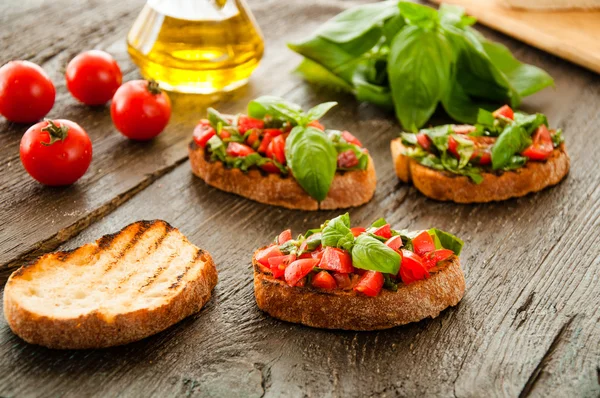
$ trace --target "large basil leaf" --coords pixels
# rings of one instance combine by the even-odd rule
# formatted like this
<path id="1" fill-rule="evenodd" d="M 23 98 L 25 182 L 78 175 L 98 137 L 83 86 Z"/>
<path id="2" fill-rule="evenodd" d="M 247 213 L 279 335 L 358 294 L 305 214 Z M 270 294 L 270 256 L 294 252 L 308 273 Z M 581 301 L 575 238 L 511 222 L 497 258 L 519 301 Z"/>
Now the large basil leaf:
<path id="1" fill-rule="evenodd" d="M 318 201 L 324 200 L 327 195 L 335 174 L 337 166 L 337 152 L 332 142 L 325 136 L 323 132 L 312 127 L 308 127 L 296 126 L 291 132 L 286 141 L 286 146 L 285 150 L 287 163 L 300 186 L 312 197 Z"/>
<path id="2" fill-rule="evenodd" d="M 354 237 L 350 229 L 350 218 L 348 212 L 327 222 L 322 231 L 321 238 L 321 242 L 323 246 L 327 246 L 341 248 L 350 251 L 354 243 Z"/>
<path id="3" fill-rule="evenodd" d="M 450 68 L 452 60 L 451 48 L 446 38 L 438 31 L 428 31 L 416 26 L 410 26 L 403 29 L 395 38 L 391 45 L 388 67 L 388 73 L 397 116 L 404 128 L 415 131 L 424 124 L 431 117 L 438 103 L 445 95 L 450 77 Z"/>
<path id="4" fill-rule="evenodd" d="M 248 115 L 253 118 L 262 119 L 267 115 L 277 118 L 283 119 L 291 122 L 294 124 L 299 124 L 304 114 L 302 108 L 298 105 L 285 100 L 279 97 L 266 95 L 268 96 L 262 96 L 249 102 L 248 107 Z"/>
<path id="5" fill-rule="evenodd" d="M 440 230 L 436 228 L 428 229 L 428 233 L 433 236 L 436 245 L 436 249 L 440 249 L 443 248 L 452 250 L 457 257 L 461 253 L 464 243 L 461 239 L 447 232 Z"/>
<path id="6" fill-rule="evenodd" d="M 323 116 L 333 107 L 337 105 L 337 102 L 326 102 L 317 105 L 309 110 L 306 114 L 305 119 L 306 122 L 311 122 L 311 121 L 320 119 Z"/>
<path id="7" fill-rule="evenodd" d="M 390 248 L 380 241 L 366 234 L 361 234 L 356 238 L 355 243 L 352 249 L 352 258 L 353 266 L 361 269 L 377 271 L 396 275 L 400 269 L 401 257 L 396 251 Z"/>
<path id="8" fill-rule="evenodd" d="M 424 5 L 402 1 L 398 3 L 400 13 L 409 24 L 415 26 L 426 29 L 433 29 L 439 22 L 438 12 L 432 8 Z"/>
<path id="9" fill-rule="evenodd" d="M 352 78 L 352 83 L 354 86 L 356 98 L 360 101 L 365 101 L 389 109 L 393 109 L 394 105 L 391 93 L 389 87 L 375 84 L 370 82 L 367 77 L 368 70 L 366 65 L 359 65 L 356 69 Z"/>
<path id="10" fill-rule="evenodd" d="M 308 58 L 304 58 L 295 71 L 298 74 L 303 77 L 306 81 L 317 84 L 348 92 L 352 92 L 353 88 L 350 84 L 343 79 L 337 76 L 324 66 Z"/>
<path id="11" fill-rule="evenodd" d="M 513 155 L 520 153 L 524 149 L 531 144 L 531 138 L 524 128 L 516 124 L 510 124 L 502 132 L 493 146 L 491 152 L 492 162 L 492 166 L 494 170 L 500 169 L 507 165 L 511 159 Z"/>

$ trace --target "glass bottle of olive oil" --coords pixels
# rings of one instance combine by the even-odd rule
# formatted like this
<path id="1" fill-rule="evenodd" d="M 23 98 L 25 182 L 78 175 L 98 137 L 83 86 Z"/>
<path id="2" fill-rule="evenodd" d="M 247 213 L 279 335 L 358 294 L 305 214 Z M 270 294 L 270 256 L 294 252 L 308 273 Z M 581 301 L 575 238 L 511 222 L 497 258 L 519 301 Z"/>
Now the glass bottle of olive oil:
<path id="1" fill-rule="evenodd" d="M 243 0 L 149 0 L 136 20 L 127 37 L 128 50 L 133 60 L 139 67 L 142 75 L 147 79 L 155 79 L 163 89 L 179 92 L 205 94 L 232 90 L 246 83 L 252 72 L 258 65 L 263 54 L 264 44 L 261 32 L 252 15 Z"/>

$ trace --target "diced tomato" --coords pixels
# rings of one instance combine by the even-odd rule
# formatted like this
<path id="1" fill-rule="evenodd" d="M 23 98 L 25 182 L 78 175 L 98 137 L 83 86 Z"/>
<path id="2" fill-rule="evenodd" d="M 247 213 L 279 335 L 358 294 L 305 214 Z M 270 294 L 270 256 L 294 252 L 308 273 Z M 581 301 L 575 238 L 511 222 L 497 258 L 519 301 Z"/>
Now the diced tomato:
<path id="1" fill-rule="evenodd" d="M 336 280 L 326 271 L 321 271 L 315 275 L 312 279 L 312 286 L 322 289 L 331 290 L 336 288 L 337 286 Z"/>
<path id="2" fill-rule="evenodd" d="M 311 272 L 318 263 L 318 260 L 314 259 L 302 259 L 292 262 L 285 270 L 285 280 L 290 286 L 294 286 L 303 278 Z"/>
<path id="3" fill-rule="evenodd" d="M 351 231 L 354 236 L 354 237 L 358 237 L 361 234 L 367 231 L 366 230 L 366 229 L 362 227 L 353 227 L 355 228 L 351 228 Z"/>
<path id="4" fill-rule="evenodd" d="M 319 246 L 315 251 L 311 252 L 311 257 L 317 260 L 321 261 L 322 257 L 323 257 L 324 251 L 322 248 L 322 246 Z"/>
<path id="5" fill-rule="evenodd" d="M 376 229 L 372 232 L 373 234 L 384 238 L 387 239 L 391 238 L 391 228 L 390 224 L 386 224 Z"/>
<path id="6" fill-rule="evenodd" d="M 429 137 L 424 133 L 418 133 L 416 136 L 417 141 L 420 146 L 426 151 L 430 151 L 431 147 L 431 141 Z"/>
<path id="7" fill-rule="evenodd" d="M 213 129 L 205 118 L 198 123 L 194 129 L 193 134 L 193 138 L 195 142 L 199 147 L 204 148 L 209 139 L 216 135 L 216 132 L 214 128 Z"/>
<path id="8" fill-rule="evenodd" d="M 333 276 L 337 284 L 338 288 L 345 290 L 351 289 L 353 287 L 352 284 L 349 274 L 346 274 L 334 273 Z"/>
<path id="9" fill-rule="evenodd" d="M 466 125 L 453 125 L 452 129 L 455 134 L 457 134 L 466 135 L 476 131 L 476 127 L 474 125 L 470 125 L 464 124 Z"/>
<path id="10" fill-rule="evenodd" d="M 273 139 L 269 145 L 266 152 L 266 156 L 270 158 L 278 161 L 279 163 L 284 164 L 285 162 L 285 139 L 283 135 L 278 136 L 273 138 Z"/>
<path id="11" fill-rule="evenodd" d="M 226 139 L 231 137 L 231 133 L 226 130 L 222 129 L 219 135 L 221 139 Z"/>
<path id="12" fill-rule="evenodd" d="M 456 139 L 451 135 L 448 138 L 448 150 L 451 154 L 457 158 L 460 158 L 460 156 L 458 152 L 458 143 Z"/>
<path id="13" fill-rule="evenodd" d="M 429 269 L 437 265 L 437 263 L 446 260 L 451 257 L 455 253 L 451 250 L 447 249 L 438 249 L 426 254 L 422 257 L 423 263 L 427 269 Z"/>
<path id="14" fill-rule="evenodd" d="M 267 133 L 266 133 L 263 138 L 259 146 L 257 152 L 265 154 L 273 138 L 273 136 Z"/>
<path id="15" fill-rule="evenodd" d="M 354 136 L 354 135 L 347 131 L 343 131 L 341 134 L 341 137 L 348 143 L 356 145 L 360 147 L 362 147 L 363 146 L 360 140 Z"/>
<path id="16" fill-rule="evenodd" d="M 426 231 L 423 231 L 414 238 L 412 240 L 414 251 L 417 255 L 422 256 L 434 250 L 435 250 L 435 245 L 433 240 L 430 234 Z"/>
<path id="17" fill-rule="evenodd" d="M 271 270 L 274 277 L 278 279 L 284 275 L 285 269 L 289 264 L 296 260 L 296 254 L 288 254 L 290 255 L 278 256 L 272 257 L 268 259 L 269 266 Z"/>
<path id="18" fill-rule="evenodd" d="M 493 112 L 493 116 L 497 119 L 500 115 L 511 120 L 514 120 L 514 113 L 511 107 L 507 105 L 505 105 Z"/>
<path id="19" fill-rule="evenodd" d="M 240 115 L 238 119 L 238 131 L 242 134 L 251 129 L 255 128 L 260 129 L 264 129 L 264 121 L 259 119 L 255 119 L 250 117 L 246 115 Z"/>
<path id="20" fill-rule="evenodd" d="M 281 256 L 284 254 L 278 249 L 280 248 L 276 245 L 272 245 L 260 251 L 256 254 L 256 258 L 257 262 L 264 266 L 269 266 L 268 259 L 272 257 Z"/>
<path id="21" fill-rule="evenodd" d="M 345 151 L 338 154 L 337 160 L 337 164 L 339 168 L 351 168 L 357 166 L 359 163 L 358 159 L 356 155 L 352 149 L 349 149 Z"/>
<path id="22" fill-rule="evenodd" d="M 402 260 L 399 274 L 404 284 L 408 284 L 429 277 L 429 273 L 422 260 L 420 256 L 410 251 L 402 249 Z"/>
<path id="23" fill-rule="evenodd" d="M 250 154 L 255 152 L 252 148 L 244 144 L 243 144 L 236 142 L 229 142 L 228 146 L 226 151 L 227 155 L 234 157 L 244 157 L 249 155 Z"/>
<path id="24" fill-rule="evenodd" d="M 318 120 L 314 120 L 309 123 L 308 122 L 308 126 L 313 127 L 322 131 L 326 130 L 325 129 L 325 128 Z"/>
<path id="25" fill-rule="evenodd" d="M 269 134 L 271 137 L 275 137 L 280 135 L 284 133 L 283 132 L 281 129 L 269 128 L 263 130 L 265 134 Z"/>
<path id="26" fill-rule="evenodd" d="M 268 163 L 265 163 L 261 166 L 260 166 L 262 170 L 266 171 L 268 173 L 278 174 L 280 173 L 280 169 L 273 163 L 269 161 Z"/>
<path id="27" fill-rule="evenodd" d="M 354 288 L 355 291 L 360 292 L 368 296 L 374 297 L 378 295 L 381 290 L 383 286 L 384 282 L 383 274 L 381 272 L 373 271 L 368 271 L 363 274 L 358 283 Z"/>
<path id="28" fill-rule="evenodd" d="M 248 135 L 246 139 L 246 143 L 253 148 L 256 149 L 259 144 L 259 130 L 255 129 L 253 129 Z"/>
<path id="29" fill-rule="evenodd" d="M 280 234 L 278 237 L 278 244 L 281 245 L 292 239 L 292 236 L 291 229 L 287 229 L 280 233 Z"/>
<path id="30" fill-rule="evenodd" d="M 522 152 L 521 154 L 533 160 L 539 160 L 539 161 L 547 159 L 552 153 L 554 149 L 552 139 L 550 133 L 548 129 L 545 125 L 541 125 L 536 131 L 533 135 L 533 143 Z"/>
<path id="31" fill-rule="evenodd" d="M 394 250 L 398 250 L 403 244 L 401 237 L 398 235 L 392 237 L 385 242 L 386 245 Z"/>
<path id="32" fill-rule="evenodd" d="M 323 253 L 322 258 L 318 266 L 320 268 L 326 270 L 335 271 L 341 273 L 352 273 L 354 270 L 350 253 L 345 250 L 332 247 L 326 247 Z"/>
<path id="33" fill-rule="evenodd" d="M 491 153 L 489 149 L 482 149 L 476 148 L 473 153 L 473 154 L 470 159 L 473 162 L 480 165 L 487 165 L 491 164 Z"/>

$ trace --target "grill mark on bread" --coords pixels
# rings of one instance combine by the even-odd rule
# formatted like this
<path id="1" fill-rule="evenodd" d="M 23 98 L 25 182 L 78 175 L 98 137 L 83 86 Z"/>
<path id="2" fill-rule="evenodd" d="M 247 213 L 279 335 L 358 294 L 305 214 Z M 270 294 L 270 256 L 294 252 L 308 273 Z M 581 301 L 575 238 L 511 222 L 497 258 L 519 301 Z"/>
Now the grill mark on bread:
<path id="1" fill-rule="evenodd" d="M 153 284 L 156 280 L 170 265 L 174 259 L 178 256 L 178 252 L 173 252 L 169 257 L 165 266 L 164 266 L 157 268 L 154 274 L 146 279 L 146 283 L 139 288 L 137 292 L 141 292 Z"/>
<path id="2" fill-rule="evenodd" d="M 141 222 L 138 224 L 139 228 L 133 237 L 120 252 L 115 255 L 113 260 L 105 267 L 104 274 L 108 273 L 113 267 L 116 264 L 125 256 L 127 252 L 134 248 L 138 242 L 145 232 L 149 230 L 149 226 L 144 222 Z M 130 227 L 126 227 L 121 233 L 125 233 L 125 231 Z M 115 235 L 112 239 L 114 240 L 119 234 L 115 234 Z"/>
<path id="3" fill-rule="evenodd" d="M 181 281 L 185 276 L 187 273 L 196 262 L 199 259 L 204 255 L 204 250 L 198 248 L 193 258 L 187 264 L 184 270 L 181 274 L 176 277 L 176 281 L 168 288 L 170 289 L 174 289 L 178 287 Z"/>

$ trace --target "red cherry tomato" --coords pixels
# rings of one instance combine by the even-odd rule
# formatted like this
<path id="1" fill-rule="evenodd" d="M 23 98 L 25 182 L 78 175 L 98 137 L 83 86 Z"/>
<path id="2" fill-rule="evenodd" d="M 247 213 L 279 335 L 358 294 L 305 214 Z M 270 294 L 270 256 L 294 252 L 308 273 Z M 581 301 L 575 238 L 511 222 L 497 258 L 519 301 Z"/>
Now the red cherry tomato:
<path id="1" fill-rule="evenodd" d="M 326 290 L 330 290 L 335 289 L 337 285 L 336 281 L 333 276 L 326 271 L 321 271 L 313 277 L 311 284 L 314 287 Z"/>
<path id="2" fill-rule="evenodd" d="M 403 283 L 408 284 L 412 283 L 416 281 L 424 279 L 429 277 L 429 273 L 422 260 L 420 256 L 410 251 L 402 249 L 402 260 L 399 273 Z"/>
<path id="3" fill-rule="evenodd" d="M 392 237 L 385 242 L 386 245 L 394 250 L 398 250 L 403 244 L 401 237 L 398 235 Z"/>
<path id="4" fill-rule="evenodd" d="M 255 151 L 247 145 L 236 142 L 229 142 L 229 143 L 226 150 L 227 155 L 234 157 L 244 157 L 249 155 Z"/>
<path id="5" fill-rule="evenodd" d="M 451 257 L 455 253 L 451 250 L 447 249 L 438 249 L 426 254 L 422 257 L 423 263 L 427 269 L 429 269 L 437 265 L 437 263 L 446 260 Z"/>
<path id="6" fill-rule="evenodd" d="M 348 143 L 356 145 L 360 147 L 362 147 L 363 146 L 360 140 L 354 136 L 354 135 L 347 131 L 343 131 L 341 134 L 341 137 Z"/>
<path id="7" fill-rule="evenodd" d="M 338 154 L 337 160 L 337 164 L 339 168 L 344 168 L 348 169 L 357 166 L 359 163 L 358 159 L 355 153 L 352 149 L 349 149 L 345 151 Z"/>
<path id="8" fill-rule="evenodd" d="M 143 80 L 134 80 L 123 84 L 118 89 L 113 98 L 111 106 L 111 114 L 113 122 L 118 130 L 127 137 L 134 140 L 150 140 L 162 132 L 166 126 L 170 118 L 171 112 L 171 103 L 169 98 L 165 92 L 161 91 L 156 83 Z"/>
<path id="9" fill-rule="evenodd" d="M 313 269 L 318 263 L 318 260 L 314 259 L 301 259 L 293 262 L 285 268 L 285 281 L 292 287 L 297 285 L 300 280 L 310 273 Z"/>
<path id="10" fill-rule="evenodd" d="M 266 152 L 266 156 L 270 158 L 275 160 L 281 164 L 284 164 L 286 159 L 285 156 L 285 138 L 282 134 L 273 138 L 268 147 Z"/>
<path id="11" fill-rule="evenodd" d="M 97 50 L 92 50 L 81 53 L 71 60 L 67 66 L 65 76 L 68 89 L 75 98 L 86 105 L 102 105 L 109 101 L 113 96 L 121 84 L 122 80 L 122 73 L 117 63 L 111 55 L 103 51 Z"/>
<path id="12" fill-rule="evenodd" d="M 431 141 L 429 137 L 424 133 L 417 133 L 416 138 L 418 143 L 424 150 L 429 151 L 431 148 Z"/>
<path id="13" fill-rule="evenodd" d="M 256 261 L 262 265 L 268 267 L 269 263 L 268 262 L 269 258 L 279 256 L 283 256 L 283 253 L 278 249 L 280 248 L 276 245 L 272 245 L 268 247 L 259 251 L 256 255 Z"/>
<path id="14" fill-rule="evenodd" d="M 377 228 L 372 232 L 373 234 L 384 238 L 387 239 L 391 238 L 391 228 L 390 224 L 386 224 L 382 226 L 378 228 Z"/>
<path id="15" fill-rule="evenodd" d="M 359 292 L 372 297 L 377 296 L 381 290 L 383 286 L 384 282 L 383 274 L 381 272 L 373 271 L 366 271 L 361 277 L 358 283 L 354 288 L 355 291 Z"/>
<path id="16" fill-rule="evenodd" d="M 412 239 L 413 248 L 415 253 L 420 256 L 422 256 L 434 250 L 435 250 L 435 245 L 433 240 L 430 234 L 426 231 L 422 231 L 422 232 Z"/>
<path id="17" fill-rule="evenodd" d="M 195 143 L 200 147 L 204 149 L 209 139 L 216 135 L 216 131 L 205 118 L 198 123 L 194 129 L 193 134 L 193 138 Z"/>
<path id="18" fill-rule="evenodd" d="M 345 250 L 340 249 L 332 247 L 326 247 L 324 251 L 320 262 L 318 267 L 326 270 L 335 271 L 339 273 L 352 273 L 354 270 L 350 253 Z"/>
<path id="19" fill-rule="evenodd" d="M 511 107 L 507 105 L 505 105 L 493 112 L 493 116 L 496 118 L 502 116 L 511 120 L 514 120 L 514 113 Z"/>
<path id="20" fill-rule="evenodd" d="M 358 237 L 361 234 L 367 231 L 366 230 L 366 229 L 362 227 L 354 227 L 350 229 L 352 230 L 351 231 L 354 236 L 354 237 Z"/>
<path id="21" fill-rule="evenodd" d="M 325 130 L 325 128 L 318 120 L 314 120 L 307 124 L 309 125 L 306 125 L 317 129 L 323 131 Z"/>
<path id="22" fill-rule="evenodd" d="M 278 244 L 281 245 L 292 239 L 292 236 L 291 229 L 287 229 L 280 233 L 280 234 L 278 237 Z"/>
<path id="23" fill-rule="evenodd" d="M 554 149 L 552 139 L 550 133 L 548 129 L 545 125 L 541 125 L 536 131 L 533 135 L 533 143 L 527 148 L 521 154 L 533 160 L 541 161 L 547 159 L 552 153 Z"/>
<path id="24" fill-rule="evenodd" d="M 0 114 L 10 121 L 20 123 L 31 123 L 37 121 L 43 117 L 49 112 L 53 105 L 55 100 L 55 88 L 51 80 L 44 70 L 40 66 L 28 61 L 11 61 L 0 68 Z"/>
<path id="25" fill-rule="evenodd" d="M 288 265 L 296 260 L 296 254 L 288 254 L 290 255 L 270 257 L 268 260 L 269 266 L 272 272 L 273 276 L 278 279 L 285 275 L 285 269 Z"/>
<path id="26" fill-rule="evenodd" d="M 255 119 L 245 115 L 240 115 L 238 119 L 238 131 L 242 134 L 251 129 L 257 128 L 258 129 L 264 129 L 264 121 L 259 119 Z"/>
<path id="27" fill-rule="evenodd" d="M 43 184 L 53 186 L 69 185 L 75 182 L 87 171 L 92 159 L 92 146 L 89 136 L 80 126 L 70 120 L 58 119 L 40 122 L 30 127 L 22 137 L 20 145 L 20 155 L 23 166 L 32 177 Z"/>

